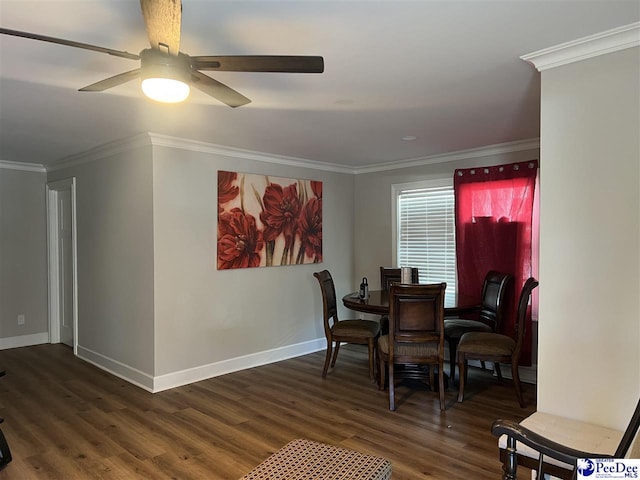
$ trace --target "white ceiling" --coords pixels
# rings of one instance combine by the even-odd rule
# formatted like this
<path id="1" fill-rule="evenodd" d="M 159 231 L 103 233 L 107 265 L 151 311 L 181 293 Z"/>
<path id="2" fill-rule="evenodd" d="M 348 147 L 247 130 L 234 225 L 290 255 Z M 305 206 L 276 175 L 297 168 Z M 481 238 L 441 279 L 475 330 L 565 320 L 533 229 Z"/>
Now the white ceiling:
<path id="1" fill-rule="evenodd" d="M 605 0 L 339 1 L 225 1 L 183 0 L 181 51 L 191 55 L 323 55 L 325 62 L 324 74 L 294 74 L 222 72 L 211 75 L 253 100 L 251 104 L 233 110 L 195 89 L 184 105 L 159 105 L 143 98 L 137 81 L 100 93 L 77 92 L 78 88 L 139 66 L 137 62 L 90 51 L 0 34 L 0 161 L 48 164 L 103 144 L 147 132 L 355 168 L 539 137 L 539 73 L 519 56 L 640 20 L 640 1 Z M 0 26 L 137 53 L 148 46 L 139 4 L 130 0 L 0 0 Z M 402 140 L 407 135 L 417 137 L 412 141 Z"/>

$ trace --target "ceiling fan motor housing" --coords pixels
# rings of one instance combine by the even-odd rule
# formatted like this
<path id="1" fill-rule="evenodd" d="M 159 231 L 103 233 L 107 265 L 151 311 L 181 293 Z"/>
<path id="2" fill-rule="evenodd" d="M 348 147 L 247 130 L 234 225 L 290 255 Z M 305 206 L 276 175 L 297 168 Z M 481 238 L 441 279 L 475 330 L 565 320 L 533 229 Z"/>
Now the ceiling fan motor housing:
<path id="1" fill-rule="evenodd" d="M 188 55 L 181 53 L 175 56 L 164 53 L 155 49 L 145 49 L 140 52 L 141 66 L 141 79 L 152 78 L 167 78 L 181 81 L 190 85 L 191 75 L 191 60 Z"/>

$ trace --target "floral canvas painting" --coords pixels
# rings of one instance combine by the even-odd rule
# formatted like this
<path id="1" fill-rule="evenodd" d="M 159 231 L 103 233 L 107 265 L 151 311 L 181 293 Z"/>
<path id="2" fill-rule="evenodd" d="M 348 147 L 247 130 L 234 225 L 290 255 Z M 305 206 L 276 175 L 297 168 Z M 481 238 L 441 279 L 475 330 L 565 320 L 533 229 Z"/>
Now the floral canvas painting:
<path id="1" fill-rule="evenodd" d="M 242 268 L 318 263 L 322 261 L 322 182 L 225 171 L 218 171 L 218 219 L 217 262 L 218 270 Z"/>

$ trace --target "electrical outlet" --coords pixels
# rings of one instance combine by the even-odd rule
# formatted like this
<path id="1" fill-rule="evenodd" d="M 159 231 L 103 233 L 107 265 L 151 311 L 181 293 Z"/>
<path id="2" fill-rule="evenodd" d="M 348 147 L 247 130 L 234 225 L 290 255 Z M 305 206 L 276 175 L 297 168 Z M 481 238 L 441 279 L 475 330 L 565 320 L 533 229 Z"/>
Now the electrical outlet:
<path id="1" fill-rule="evenodd" d="M 23 314 L 19 314 L 18 317 L 18 325 L 24 325 L 25 323 L 25 315 Z"/>

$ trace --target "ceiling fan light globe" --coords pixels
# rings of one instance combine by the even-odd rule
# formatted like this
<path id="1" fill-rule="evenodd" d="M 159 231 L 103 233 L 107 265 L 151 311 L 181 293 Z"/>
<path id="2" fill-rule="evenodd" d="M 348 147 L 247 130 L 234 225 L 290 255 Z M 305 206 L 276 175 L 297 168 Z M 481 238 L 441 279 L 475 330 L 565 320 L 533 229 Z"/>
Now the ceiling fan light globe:
<path id="1" fill-rule="evenodd" d="M 144 78 L 141 83 L 142 90 L 145 95 L 153 100 L 164 103 L 178 103 L 186 100 L 190 93 L 190 89 L 189 85 L 179 80 L 168 78 L 153 77 L 155 78 Z"/>

